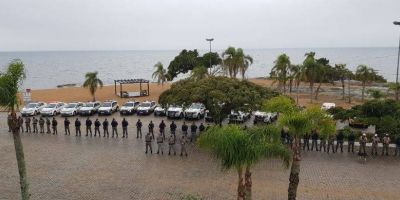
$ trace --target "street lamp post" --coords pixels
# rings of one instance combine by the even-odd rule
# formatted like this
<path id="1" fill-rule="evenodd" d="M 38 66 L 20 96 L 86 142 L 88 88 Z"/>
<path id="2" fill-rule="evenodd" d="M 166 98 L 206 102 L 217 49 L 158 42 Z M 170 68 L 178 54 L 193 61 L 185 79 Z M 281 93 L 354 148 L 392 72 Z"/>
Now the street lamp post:
<path id="1" fill-rule="evenodd" d="M 399 93 L 398 82 L 399 70 L 400 54 L 400 37 L 399 39 L 399 43 L 398 56 L 397 65 L 396 80 L 396 101 L 400 100 L 399 99 Z M 400 21 L 394 21 L 393 24 L 396 25 L 400 25 Z"/>
<path id="2" fill-rule="evenodd" d="M 206 38 L 206 42 L 207 40 L 210 44 L 209 58 L 210 66 L 210 74 L 211 72 L 212 61 L 211 58 L 211 44 L 214 39 L 212 38 Z"/>

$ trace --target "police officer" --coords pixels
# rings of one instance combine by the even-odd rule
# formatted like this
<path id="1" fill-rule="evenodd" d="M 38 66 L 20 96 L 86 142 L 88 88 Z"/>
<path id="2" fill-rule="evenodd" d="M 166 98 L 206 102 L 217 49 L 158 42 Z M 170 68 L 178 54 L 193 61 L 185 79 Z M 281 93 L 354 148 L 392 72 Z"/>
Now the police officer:
<path id="1" fill-rule="evenodd" d="M 70 135 L 70 122 L 68 118 L 66 118 L 65 117 L 64 122 L 65 135 Z"/>
<path id="2" fill-rule="evenodd" d="M 336 137 L 337 142 L 336 147 L 336 152 L 338 152 L 338 149 L 340 145 L 341 154 L 342 152 L 343 154 L 343 150 L 344 136 L 343 131 L 339 131 L 339 132 Z"/>
<path id="3" fill-rule="evenodd" d="M 33 128 L 33 133 L 38 133 L 39 132 L 38 129 L 38 125 L 37 127 L 38 123 L 38 121 L 34 116 L 32 120 Z"/>
<path id="4" fill-rule="evenodd" d="M 305 151 L 305 147 L 307 146 L 307 151 L 309 151 L 310 150 L 309 145 L 309 141 L 310 137 L 309 133 L 307 133 L 303 135 L 303 151 Z"/>
<path id="5" fill-rule="evenodd" d="M 122 138 L 126 138 L 124 137 L 128 138 L 128 131 L 127 131 L 129 123 L 128 122 L 125 118 L 123 118 L 122 122 L 121 125 L 122 123 L 123 134 Z"/>
<path id="6" fill-rule="evenodd" d="M 176 125 L 173 120 L 172 123 L 170 125 L 170 129 L 171 133 L 174 137 L 176 140 L 175 135 L 177 126 Z"/>
<path id="7" fill-rule="evenodd" d="M 360 144 L 360 146 L 359 153 L 358 153 L 360 157 L 365 157 L 367 156 L 366 149 L 366 145 L 368 141 L 368 140 L 365 133 L 363 133 L 359 140 Z"/>
<path id="8" fill-rule="evenodd" d="M 79 119 L 77 118 L 76 117 L 75 124 L 76 136 L 81 136 L 81 123 Z"/>
<path id="9" fill-rule="evenodd" d="M 175 144 L 176 139 L 175 139 L 174 135 L 171 134 L 168 140 L 169 147 L 169 151 L 168 155 L 170 155 L 171 151 L 171 148 L 174 152 L 174 155 L 176 155 Z"/>
<path id="10" fill-rule="evenodd" d="M 20 130 L 21 134 L 22 133 L 24 132 L 23 123 L 24 121 L 22 117 L 20 115 L 18 118 L 18 123 Z"/>
<path id="11" fill-rule="evenodd" d="M 396 143 L 395 156 L 400 155 L 400 135 L 397 135 L 395 142 Z"/>
<path id="12" fill-rule="evenodd" d="M 349 153 L 351 148 L 351 152 L 354 153 L 354 149 L 355 135 L 353 132 L 354 131 L 351 131 L 348 137 L 348 151 Z"/>
<path id="13" fill-rule="evenodd" d="M 186 148 L 187 140 L 185 134 L 184 136 L 183 134 L 180 140 L 181 150 L 180 156 L 183 156 L 183 153 L 184 151 L 186 158 L 188 154 L 187 153 Z"/>
<path id="14" fill-rule="evenodd" d="M 313 151 L 315 145 L 315 147 L 316 151 L 320 151 L 318 149 L 318 141 L 319 137 L 317 132 L 316 130 L 312 130 L 311 135 L 312 143 L 311 147 L 311 151 Z M 321 151 L 321 148 L 320 149 Z"/>
<path id="15" fill-rule="evenodd" d="M 44 133 L 44 126 L 45 122 L 43 118 L 41 116 L 39 120 L 40 133 Z"/>
<path id="16" fill-rule="evenodd" d="M 186 136 L 187 138 L 188 132 L 188 127 L 184 121 L 181 130 L 182 128 L 182 134 Z"/>
<path id="17" fill-rule="evenodd" d="M 150 133 L 147 133 L 145 137 L 146 150 L 145 152 L 147 155 L 148 149 L 149 148 L 150 150 L 151 155 L 152 153 L 152 147 L 151 143 L 152 141 L 152 137 Z"/>
<path id="18" fill-rule="evenodd" d="M 378 152 L 377 148 L 378 150 L 378 145 L 380 141 L 380 139 L 377 134 L 375 134 L 372 139 L 372 142 L 371 155 L 375 155 L 379 154 L 376 152 Z"/>
<path id="19" fill-rule="evenodd" d="M 26 132 L 32 133 L 31 132 L 31 125 L 30 124 L 31 120 L 28 116 L 25 120 Z"/>
<path id="20" fill-rule="evenodd" d="M 159 129 L 160 133 L 163 137 L 164 141 L 166 139 L 165 136 L 165 128 L 166 126 L 163 120 L 162 120 L 160 124 L 159 125 Z"/>
<path id="21" fill-rule="evenodd" d="M 92 122 L 89 118 L 89 116 L 86 120 L 85 124 L 86 126 L 86 135 L 87 137 L 90 131 L 90 136 L 92 136 L 92 131 L 91 126 L 92 128 Z"/>
<path id="22" fill-rule="evenodd" d="M 107 133 L 107 138 L 108 136 L 109 138 L 109 133 L 108 129 L 109 123 L 107 119 L 107 117 L 103 122 L 102 126 L 103 124 L 103 137 L 105 137 Z"/>
<path id="23" fill-rule="evenodd" d="M 57 124 L 58 124 L 57 120 L 53 117 L 51 124 L 53 129 L 53 135 L 56 134 L 58 134 L 57 128 Z"/>
<path id="24" fill-rule="evenodd" d="M 137 134 L 137 138 L 139 138 L 139 135 L 141 139 L 142 137 L 142 129 L 141 131 L 142 125 L 142 123 L 139 118 L 137 122 L 136 121 Z"/>
<path id="25" fill-rule="evenodd" d="M 203 133 L 205 131 L 205 127 L 202 122 L 199 127 L 199 134 Z"/>
<path id="26" fill-rule="evenodd" d="M 151 120 L 148 126 L 149 132 L 151 134 L 153 138 L 155 138 L 154 135 L 154 124 Z"/>
<path id="27" fill-rule="evenodd" d="M 162 155 L 163 155 L 163 145 L 164 139 L 161 133 L 157 136 L 157 144 L 158 148 L 157 150 L 157 154 L 159 154 L 160 150 Z"/>
<path id="28" fill-rule="evenodd" d="M 49 118 L 46 118 L 46 122 L 47 134 L 50 134 L 51 132 L 51 127 L 50 129 L 51 125 L 51 122 Z"/>
<path id="29" fill-rule="evenodd" d="M 384 155 L 388 156 L 389 154 L 389 145 L 391 141 L 390 136 L 389 138 L 389 134 L 385 134 L 384 138 L 383 139 L 383 143 L 382 156 Z"/>
<path id="30" fill-rule="evenodd" d="M 320 146 L 319 151 L 322 151 L 322 147 L 324 150 L 325 153 L 326 151 L 326 137 L 322 136 L 320 138 Z"/>
<path id="31" fill-rule="evenodd" d="M 11 130 L 12 116 L 10 112 L 7 117 L 8 131 L 9 132 L 11 132 Z"/>
<path id="32" fill-rule="evenodd" d="M 112 129 L 112 139 L 114 137 L 114 133 L 115 133 L 117 138 L 118 138 L 118 134 L 117 130 L 118 122 L 114 119 L 116 118 L 113 118 L 111 123 Z"/>
<path id="33" fill-rule="evenodd" d="M 100 130 L 101 122 L 96 118 L 95 122 L 94 123 L 95 127 L 95 131 L 93 132 L 95 132 L 94 136 L 96 137 L 97 132 L 100 138 L 101 137 Z"/>
<path id="34" fill-rule="evenodd" d="M 191 126 L 191 136 L 190 141 L 191 143 L 196 140 L 196 132 L 198 127 L 197 126 L 194 121 Z"/>
<path id="35" fill-rule="evenodd" d="M 335 153 L 334 143 L 335 139 L 335 136 L 334 135 L 330 135 L 329 137 L 328 135 L 328 144 L 327 151 L 329 155 L 330 149 L 331 148 L 332 148 L 332 152 Z"/>

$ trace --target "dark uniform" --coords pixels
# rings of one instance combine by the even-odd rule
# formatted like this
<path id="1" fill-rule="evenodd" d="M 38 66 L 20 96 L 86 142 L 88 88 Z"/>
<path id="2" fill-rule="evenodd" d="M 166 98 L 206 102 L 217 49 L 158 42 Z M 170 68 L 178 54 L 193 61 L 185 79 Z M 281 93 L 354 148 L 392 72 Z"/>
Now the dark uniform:
<path id="1" fill-rule="evenodd" d="M 185 122 L 184 122 L 181 129 L 182 129 L 182 134 L 186 136 L 187 138 L 188 132 L 188 127 Z"/>
<path id="2" fill-rule="evenodd" d="M 339 131 L 339 132 L 336 137 L 337 141 L 336 147 L 336 151 L 337 153 L 339 147 L 340 145 L 341 154 L 343 151 L 344 135 L 342 131 Z"/>
<path id="3" fill-rule="evenodd" d="M 32 120 L 33 128 L 33 133 L 38 133 L 39 132 L 38 129 L 38 121 L 34 116 Z"/>
<path id="4" fill-rule="evenodd" d="M 64 122 L 65 135 L 70 135 L 70 122 L 68 118 L 66 118 L 65 117 Z"/>
<path id="5" fill-rule="evenodd" d="M 311 135 L 312 143 L 311 147 L 311 151 L 313 151 L 314 147 L 314 145 L 317 152 L 318 150 L 318 141 L 319 137 L 317 132 L 314 130 L 313 130 Z"/>
<path id="6" fill-rule="evenodd" d="M 151 120 L 148 126 L 149 132 L 151 134 L 153 138 L 155 138 L 154 135 L 154 124 Z"/>
<path id="7" fill-rule="evenodd" d="M 8 114 L 7 118 L 8 132 L 11 132 L 11 128 L 12 118 L 11 114 Z"/>
<path id="8" fill-rule="evenodd" d="M 309 146 L 309 142 L 310 136 L 307 132 L 303 137 L 303 150 L 304 152 L 306 145 L 307 147 L 308 152 L 310 150 Z"/>
<path id="9" fill-rule="evenodd" d="M 107 119 L 105 119 L 105 120 L 102 125 L 103 125 L 103 137 L 105 137 L 106 136 L 106 132 L 107 133 L 107 137 L 109 137 L 109 133 L 108 129 L 109 123 Z"/>
<path id="10" fill-rule="evenodd" d="M 51 122 L 49 118 L 46 118 L 46 122 L 47 134 L 50 134 L 51 132 L 51 127 L 50 129 L 51 125 Z"/>
<path id="11" fill-rule="evenodd" d="M 199 127 L 199 134 L 203 133 L 205 131 L 205 127 L 202 122 Z"/>
<path id="12" fill-rule="evenodd" d="M 177 126 L 176 125 L 173 120 L 172 123 L 170 125 L 170 131 L 171 133 L 174 137 L 176 140 L 175 136 L 176 137 L 175 135 Z"/>
<path id="13" fill-rule="evenodd" d="M 191 126 L 191 133 L 190 142 L 192 142 L 196 140 L 196 132 L 198 127 L 197 126 L 194 122 L 193 122 Z"/>
<path id="14" fill-rule="evenodd" d="M 92 125 L 92 121 L 88 118 L 87 118 L 85 123 L 86 127 L 86 135 L 87 137 L 90 131 L 90 136 L 92 136 L 92 127 L 91 129 Z"/>
<path id="15" fill-rule="evenodd" d="M 324 137 L 320 137 L 320 140 L 319 151 L 322 151 L 322 147 L 324 150 L 325 153 L 326 151 L 326 140 L 328 140 Z"/>
<path id="16" fill-rule="evenodd" d="M 141 139 L 142 137 L 142 129 L 141 131 L 142 126 L 142 122 L 140 120 L 139 118 L 136 124 L 137 132 L 137 138 L 139 138 L 139 135 Z"/>
<path id="17" fill-rule="evenodd" d="M 126 138 L 124 137 L 128 138 L 128 131 L 127 131 L 129 123 L 128 122 L 124 117 L 123 120 L 121 124 L 122 124 L 123 134 L 122 138 Z"/>
<path id="18" fill-rule="evenodd" d="M 112 137 L 114 137 L 114 132 L 117 138 L 118 137 L 117 126 L 118 126 L 118 122 L 113 118 L 112 123 L 111 121 L 112 131 Z"/>
<path id="19" fill-rule="evenodd" d="M 184 136 L 183 134 L 180 140 L 181 150 L 180 156 L 184 155 L 183 154 L 184 152 L 186 157 L 188 155 L 187 152 L 186 148 L 187 142 L 187 140 L 185 134 Z"/>
<path id="20" fill-rule="evenodd" d="M 81 123 L 79 119 L 77 118 L 76 117 L 75 124 L 76 136 L 81 136 Z"/>
<path id="21" fill-rule="evenodd" d="M 327 151 L 329 155 L 330 149 L 331 148 L 332 148 L 332 152 L 335 153 L 334 143 L 335 139 L 334 135 L 330 135 L 328 138 L 328 144 Z"/>
<path id="22" fill-rule="evenodd" d="M 400 155 L 400 135 L 398 135 L 395 141 L 396 147 L 395 152 L 395 156 Z"/>
<path id="23" fill-rule="evenodd" d="M 26 132 L 32 133 L 31 132 L 31 125 L 30 124 L 31 120 L 28 116 L 25 120 Z"/>
<path id="24" fill-rule="evenodd" d="M 57 124 L 58 124 L 57 120 L 53 117 L 51 125 L 52 125 L 53 131 L 53 135 L 56 134 L 58 134 L 57 128 Z"/>
<path id="25" fill-rule="evenodd" d="M 39 120 L 40 133 L 44 133 L 44 126 L 45 122 L 43 118 L 41 117 Z"/>
<path id="26" fill-rule="evenodd" d="M 161 154 L 163 154 L 163 145 L 164 139 L 161 133 L 157 136 L 157 144 L 158 148 L 157 153 L 158 155 L 161 150 Z"/>
<path id="27" fill-rule="evenodd" d="M 150 150 L 151 155 L 152 153 L 152 147 L 151 143 L 152 141 L 152 137 L 150 133 L 147 133 L 145 137 L 146 149 L 145 153 L 147 154 L 148 150 L 149 147 Z"/>
<path id="28" fill-rule="evenodd" d="M 24 132 L 23 123 L 24 121 L 22 117 L 20 115 L 18 118 L 18 123 L 20 130 L 21 133 Z"/>
<path id="29" fill-rule="evenodd" d="M 99 120 L 97 118 L 94 123 L 95 127 L 95 132 L 94 136 L 96 136 L 97 132 L 100 138 L 101 135 L 100 132 L 100 128 L 101 124 Z"/>
<path id="30" fill-rule="evenodd" d="M 160 133 L 163 137 L 164 141 L 166 139 L 165 136 L 165 128 L 166 126 L 163 120 L 162 120 L 160 124 L 159 125 L 159 129 Z"/>
<path id="31" fill-rule="evenodd" d="M 168 155 L 170 155 L 171 151 L 171 148 L 174 152 L 174 155 L 176 155 L 175 142 L 176 140 L 174 136 L 172 135 L 171 135 L 168 140 L 169 147 L 169 151 Z"/>
<path id="32" fill-rule="evenodd" d="M 353 132 L 354 131 L 351 131 L 348 137 L 348 151 L 349 153 L 351 148 L 351 152 L 354 153 L 354 149 L 355 135 Z"/>

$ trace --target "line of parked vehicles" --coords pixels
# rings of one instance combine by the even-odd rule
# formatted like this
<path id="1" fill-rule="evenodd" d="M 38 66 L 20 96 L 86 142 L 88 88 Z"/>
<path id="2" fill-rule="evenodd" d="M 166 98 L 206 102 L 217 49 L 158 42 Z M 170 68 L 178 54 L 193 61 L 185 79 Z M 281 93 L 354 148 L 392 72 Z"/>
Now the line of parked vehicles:
<path id="1" fill-rule="evenodd" d="M 158 104 L 154 101 L 146 101 L 140 102 L 135 100 L 131 100 L 127 102 L 120 107 L 117 101 L 113 100 L 109 100 L 102 103 L 98 101 L 92 102 L 74 102 L 70 103 L 56 102 L 47 103 L 43 102 L 32 102 L 23 107 L 21 111 L 22 116 L 31 116 L 40 115 L 46 117 L 60 115 L 64 117 L 77 116 L 77 115 L 84 116 L 90 116 L 95 114 L 100 115 L 111 115 L 114 113 L 118 112 L 122 115 L 148 115 L 152 114 L 155 116 L 165 116 L 170 119 L 200 119 L 204 118 L 207 122 L 212 122 L 213 119 L 203 103 L 196 102 L 187 107 L 179 105 L 171 105 L 164 107 Z M 273 123 L 278 117 L 277 113 L 270 113 L 257 111 L 253 113 L 254 115 L 254 123 Z M 231 113 L 228 117 L 230 123 L 242 123 L 247 121 L 252 117 L 251 113 L 239 111 L 231 111 Z"/>

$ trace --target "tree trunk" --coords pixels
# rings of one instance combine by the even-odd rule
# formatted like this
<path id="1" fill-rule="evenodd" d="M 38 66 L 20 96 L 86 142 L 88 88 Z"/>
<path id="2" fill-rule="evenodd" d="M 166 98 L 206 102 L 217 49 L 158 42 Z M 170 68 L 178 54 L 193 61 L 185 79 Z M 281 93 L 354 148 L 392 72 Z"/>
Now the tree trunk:
<path id="1" fill-rule="evenodd" d="M 283 85 L 283 91 L 284 95 L 286 92 L 286 80 L 285 79 L 287 78 L 284 78 Z"/>
<path id="2" fill-rule="evenodd" d="M 23 147 L 21 140 L 20 134 L 20 130 L 16 116 L 16 114 L 13 110 L 11 114 L 12 116 L 11 128 L 12 130 L 13 136 L 17 162 L 19 174 L 20 176 L 21 199 L 24 200 L 29 200 L 30 196 L 29 191 L 29 186 L 27 178 L 26 168 L 24 156 Z"/>
<path id="3" fill-rule="evenodd" d="M 364 102 L 364 98 L 365 86 L 365 82 L 363 82 L 362 85 L 362 102 Z"/>
<path id="4" fill-rule="evenodd" d="M 298 105 L 299 102 L 299 88 L 300 82 L 298 82 L 296 88 L 296 101 Z"/>
<path id="5" fill-rule="evenodd" d="M 252 179 L 251 177 L 252 173 L 250 171 L 250 166 L 248 166 L 246 167 L 245 178 L 245 188 L 246 194 L 245 196 L 246 200 L 251 200 L 252 198 Z"/>
<path id="6" fill-rule="evenodd" d="M 236 171 L 238 171 L 238 186 L 237 191 L 238 193 L 237 200 L 245 200 L 245 187 L 243 183 L 243 175 L 241 174 L 243 174 L 242 170 L 243 172 L 242 168 L 240 168 Z"/>
<path id="7" fill-rule="evenodd" d="M 320 89 L 322 83 L 320 81 L 319 84 L 315 93 L 315 100 L 318 100 L 318 97 Z"/>
<path id="8" fill-rule="evenodd" d="M 345 98 L 345 86 L 344 79 L 341 79 L 342 87 L 342 100 L 346 99 Z"/>
<path id="9" fill-rule="evenodd" d="M 291 169 L 289 180 L 288 196 L 288 200 L 295 200 L 297 196 L 297 190 L 299 182 L 300 164 L 301 157 L 300 152 L 300 148 L 299 139 L 297 138 L 296 137 L 292 146 L 293 155 L 293 159 Z"/>
<path id="10" fill-rule="evenodd" d="M 348 103 L 351 104 L 351 94 L 350 81 L 350 77 L 348 80 L 348 99 L 349 97 Z"/>
<path id="11" fill-rule="evenodd" d="M 310 102 L 313 103 L 313 90 L 314 82 L 312 81 L 310 81 Z"/>
<path id="12" fill-rule="evenodd" d="M 95 94 L 93 94 L 93 102 L 95 102 L 96 101 Z"/>
<path id="13" fill-rule="evenodd" d="M 290 79 L 289 82 L 289 92 L 291 95 L 292 91 L 293 79 Z"/>

